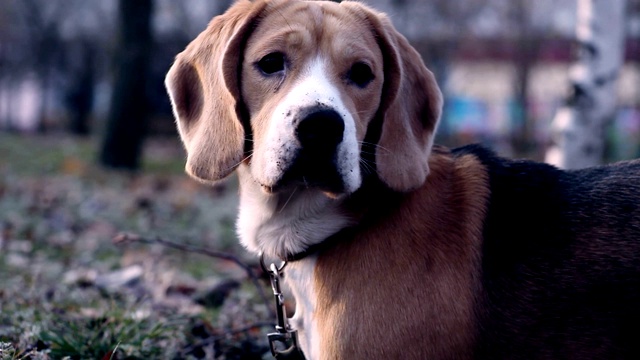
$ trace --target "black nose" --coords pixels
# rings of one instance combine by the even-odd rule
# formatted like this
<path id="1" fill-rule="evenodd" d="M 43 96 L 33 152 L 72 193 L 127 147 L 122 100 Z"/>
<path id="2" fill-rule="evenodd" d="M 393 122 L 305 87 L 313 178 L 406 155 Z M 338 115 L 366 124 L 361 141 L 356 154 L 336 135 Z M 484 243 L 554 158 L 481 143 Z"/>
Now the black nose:
<path id="1" fill-rule="evenodd" d="M 304 149 L 334 149 L 343 140 L 344 126 L 344 122 L 341 116 L 336 111 L 328 109 L 324 109 L 314 111 L 305 116 L 298 125 L 296 131 L 296 135 L 301 144 Z"/>

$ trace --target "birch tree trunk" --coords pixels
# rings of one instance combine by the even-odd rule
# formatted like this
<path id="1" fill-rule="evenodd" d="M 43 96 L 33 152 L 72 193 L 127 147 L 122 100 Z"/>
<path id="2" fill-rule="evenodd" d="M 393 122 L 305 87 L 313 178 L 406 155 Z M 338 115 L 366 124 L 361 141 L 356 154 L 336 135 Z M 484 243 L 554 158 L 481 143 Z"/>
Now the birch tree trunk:
<path id="1" fill-rule="evenodd" d="M 604 127 L 615 117 L 617 96 L 616 81 L 623 61 L 624 49 L 624 16 L 626 0 L 578 0 L 576 33 L 579 49 L 577 62 L 570 68 L 571 93 L 556 114 L 552 123 L 552 137 L 554 144 L 548 149 L 545 160 L 549 163 L 565 169 L 576 169 L 600 164 L 603 160 L 605 139 Z"/>

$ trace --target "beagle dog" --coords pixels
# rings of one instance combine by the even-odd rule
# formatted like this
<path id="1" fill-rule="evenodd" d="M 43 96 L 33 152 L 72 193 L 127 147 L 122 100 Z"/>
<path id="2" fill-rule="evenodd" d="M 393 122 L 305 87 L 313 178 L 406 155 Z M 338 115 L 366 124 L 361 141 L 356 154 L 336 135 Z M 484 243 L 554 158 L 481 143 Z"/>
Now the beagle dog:
<path id="1" fill-rule="evenodd" d="M 432 145 L 441 112 L 442 98 L 434 77 L 407 40 L 394 29 L 387 17 L 361 3 L 349 1 L 239 0 L 225 13 L 219 16 L 178 56 L 165 79 L 180 135 L 187 152 L 186 172 L 204 183 L 214 183 L 237 171 L 240 184 L 240 207 L 237 228 L 241 242 L 248 250 L 289 261 L 285 275 L 297 305 L 290 324 L 297 330 L 306 359 L 640 359 L 640 160 L 575 171 L 563 171 L 546 164 L 502 158 L 476 144 L 451 150 Z"/>

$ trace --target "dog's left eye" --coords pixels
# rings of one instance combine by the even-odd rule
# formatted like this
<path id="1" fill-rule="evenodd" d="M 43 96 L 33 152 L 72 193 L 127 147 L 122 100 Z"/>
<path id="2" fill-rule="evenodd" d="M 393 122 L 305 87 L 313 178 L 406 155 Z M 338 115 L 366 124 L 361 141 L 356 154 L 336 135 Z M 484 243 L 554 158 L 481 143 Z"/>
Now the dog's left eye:
<path id="1" fill-rule="evenodd" d="M 269 54 L 265 56 L 257 62 L 257 66 L 260 71 L 266 75 L 270 75 L 284 70 L 285 66 L 285 59 L 284 54 L 279 52 L 275 52 Z"/>
<path id="2" fill-rule="evenodd" d="M 347 75 L 350 81 L 359 87 L 363 88 L 367 86 L 375 77 L 372 70 L 370 66 L 366 64 L 361 62 L 356 62 L 358 63 L 353 64 Z"/>

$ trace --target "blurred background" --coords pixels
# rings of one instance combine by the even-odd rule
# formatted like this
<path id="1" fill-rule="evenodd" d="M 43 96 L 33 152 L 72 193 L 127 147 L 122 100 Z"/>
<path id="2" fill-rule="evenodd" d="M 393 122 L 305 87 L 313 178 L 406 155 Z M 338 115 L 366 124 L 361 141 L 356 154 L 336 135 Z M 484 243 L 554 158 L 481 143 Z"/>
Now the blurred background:
<path id="1" fill-rule="evenodd" d="M 161 238 L 233 253 L 253 267 L 256 261 L 237 247 L 233 225 L 236 209 L 236 186 L 233 181 L 212 188 L 200 186 L 182 175 L 185 155 L 179 143 L 163 81 L 175 55 L 232 1 L 223 0 L 0 0 L 0 360 L 8 353 L 15 358 L 179 358 L 260 359 L 266 352 L 261 322 L 271 321 L 269 311 L 245 272 L 234 264 L 164 247 L 158 243 L 115 246 L 110 240 L 124 230 L 148 239 Z M 576 39 L 577 0 L 365 0 L 369 4 L 388 14 L 397 28 L 410 40 L 436 75 L 447 102 L 436 142 L 450 147 L 477 141 L 493 147 L 502 155 L 543 160 L 552 140 L 552 120 L 577 90 L 570 77 L 570 66 L 581 57 Z M 640 157 L 640 0 L 627 0 L 624 15 L 613 24 L 623 32 L 621 66 L 614 84 L 615 106 L 604 132 L 604 162 Z"/>
<path id="2" fill-rule="evenodd" d="M 37 134 L 87 136 L 99 143 L 119 132 L 118 121 L 126 121 L 129 138 L 152 136 L 176 137 L 168 100 L 163 85 L 163 78 L 175 55 L 204 28 L 211 17 L 225 10 L 231 2 L 226 0 L 157 0 L 124 2 L 120 12 L 117 1 L 70 0 L 58 1 L 32 0 L 0 0 L 0 130 L 17 134 Z M 441 142 L 450 145 L 479 141 L 492 143 L 507 155 L 526 155 L 540 158 L 549 138 L 549 125 L 558 107 L 569 91 L 568 68 L 576 58 L 576 0 L 509 1 L 505 0 L 473 1 L 434 0 L 430 1 L 368 0 L 370 4 L 389 14 L 396 27 L 409 38 L 438 78 L 447 102 L 440 133 Z M 624 64 L 617 83 L 617 112 L 612 130 L 611 159 L 638 155 L 638 120 L 640 104 L 640 20 L 638 0 L 629 0 L 624 20 Z M 136 161 L 121 160 L 118 155 L 103 154 L 103 162 L 114 166 L 137 167 Z M 138 148 L 133 145 L 118 149 L 102 144 L 109 150 L 135 154 Z"/>

